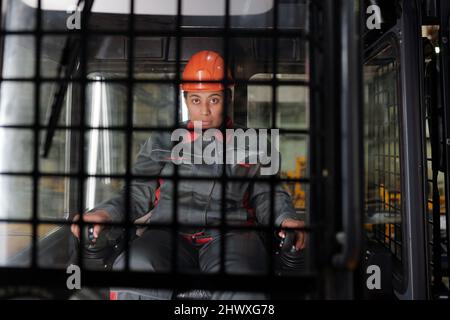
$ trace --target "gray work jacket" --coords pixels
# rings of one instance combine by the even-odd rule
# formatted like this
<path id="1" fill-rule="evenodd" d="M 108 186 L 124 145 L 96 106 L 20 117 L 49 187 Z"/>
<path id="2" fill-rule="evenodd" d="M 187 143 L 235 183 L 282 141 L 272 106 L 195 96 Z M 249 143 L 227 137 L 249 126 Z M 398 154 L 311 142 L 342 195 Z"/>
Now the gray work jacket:
<path id="1" fill-rule="evenodd" d="M 261 176 L 261 167 L 260 163 L 247 165 L 237 164 L 225 164 L 226 177 L 250 178 L 246 180 L 226 180 L 221 179 L 224 164 L 190 164 L 186 163 L 174 164 L 171 154 L 172 147 L 179 142 L 171 142 L 171 134 L 167 132 L 155 132 L 143 145 L 132 168 L 132 173 L 141 177 L 132 179 L 130 186 L 130 210 L 126 215 L 125 187 L 113 197 L 99 204 L 90 211 L 103 209 L 110 213 L 113 221 L 123 221 L 127 216 L 131 222 L 151 212 L 150 222 L 165 223 L 171 223 L 174 216 L 174 184 L 175 180 L 170 178 L 174 172 L 174 167 L 178 166 L 177 213 L 177 220 L 180 225 L 212 226 L 220 224 L 222 199 L 222 181 L 225 188 L 225 205 L 224 218 L 228 224 L 251 224 L 270 225 L 271 195 L 271 182 L 266 179 L 271 176 Z M 294 208 L 290 196 L 278 182 L 274 187 L 274 226 L 279 227 L 285 218 L 300 219 Z M 180 124 L 180 128 L 191 128 L 193 124 L 188 121 Z M 217 138 L 210 141 L 202 141 L 203 148 L 211 143 L 217 143 Z M 208 178 L 208 180 L 197 179 L 193 180 L 185 179 L 186 177 L 201 178 Z"/>

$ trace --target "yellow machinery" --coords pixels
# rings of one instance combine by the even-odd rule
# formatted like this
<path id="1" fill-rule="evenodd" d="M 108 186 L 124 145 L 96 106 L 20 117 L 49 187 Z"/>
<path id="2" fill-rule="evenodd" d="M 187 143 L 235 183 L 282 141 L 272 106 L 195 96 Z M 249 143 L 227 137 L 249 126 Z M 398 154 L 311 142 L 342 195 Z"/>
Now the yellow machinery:
<path id="1" fill-rule="evenodd" d="M 300 182 L 295 182 L 294 184 L 290 184 L 287 186 L 288 190 L 292 197 L 294 206 L 297 209 L 305 209 L 306 194 L 305 189 L 304 191 Z M 297 156 L 296 159 L 296 163 L 295 170 L 289 170 L 285 173 L 288 179 L 299 179 L 305 176 L 306 168 L 306 156 Z"/>

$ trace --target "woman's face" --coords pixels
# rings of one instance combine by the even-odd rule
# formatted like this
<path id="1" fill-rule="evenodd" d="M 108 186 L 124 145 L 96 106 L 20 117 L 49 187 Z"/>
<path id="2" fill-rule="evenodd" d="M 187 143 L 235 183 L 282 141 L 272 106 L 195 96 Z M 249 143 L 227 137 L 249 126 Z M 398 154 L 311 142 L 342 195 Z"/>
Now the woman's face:
<path id="1" fill-rule="evenodd" d="M 213 92 L 188 92 L 185 100 L 188 108 L 189 118 L 192 121 L 201 121 L 203 129 L 213 128 L 217 128 L 221 126 L 223 119 L 224 97 L 224 91 L 215 91 Z"/>

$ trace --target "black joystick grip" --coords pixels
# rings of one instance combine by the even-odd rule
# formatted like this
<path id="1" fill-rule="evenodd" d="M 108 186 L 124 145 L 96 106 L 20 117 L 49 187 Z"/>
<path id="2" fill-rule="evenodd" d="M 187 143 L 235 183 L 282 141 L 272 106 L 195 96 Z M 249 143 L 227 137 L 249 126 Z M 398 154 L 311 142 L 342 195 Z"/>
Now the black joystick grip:
<path id="1" fill-rule="evenodd" d="M 295 242 L 295 232 L 291 230 L 285 230 L 285 238 L 281 238 L 280 247 L 280 251 L 283 252 L 296 252 L 295 245 L 294 240 Z"/>
<path id="2" fill-rule="evenodd" d="M 103 250 L 107 245 L 108 247 L 108 238 L 107 233 L 108 235 L 109 228 L 105 227 L 100 233 L 96 239 L 94 236 L 94 225 L 92 224 L 87 224 L 83 229 L 84 242 L 86 247 L 90 250 L 92 251 Z"/>
<path id="3" fill-rule="evenodd" d="M 278 260 L 280 271 L 281 273 L 286 272 L 296 272 L 304 270 L 305 266 L 305 258 L 303 250 L 296 250 L 295 245 L 295 230 L 285 230 L 285 238 L 280 238 L 280 241 L 278 251 L 279 258 Z"/>
<path id="4" fill-rule="evenodd" d="M 85 240 L 87 244 L 92 245 L 90 244 L 94 244 L 95 237 L 94 236 L 94 225 L 90 224 L 88 224 L 83 228 L 84 232 L 84 240 Z"/>

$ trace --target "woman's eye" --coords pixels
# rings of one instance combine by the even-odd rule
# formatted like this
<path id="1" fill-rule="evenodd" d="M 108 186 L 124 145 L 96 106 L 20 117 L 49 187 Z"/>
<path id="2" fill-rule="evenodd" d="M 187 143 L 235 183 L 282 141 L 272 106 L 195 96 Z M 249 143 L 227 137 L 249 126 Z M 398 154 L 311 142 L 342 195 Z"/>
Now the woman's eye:
<path id="1" fill-rule="evenodd" d="M 190 101 L 194 104 L 199 104 L 200 102 L 200 100 L 198 99 L 193 99 Z"/>
<path id="2" fill-rule="evenodd" d="M 218 104 L 220 101 L 220 99 L 216 98 L 212 98 L 211 101 L 212 104 Z"/>

